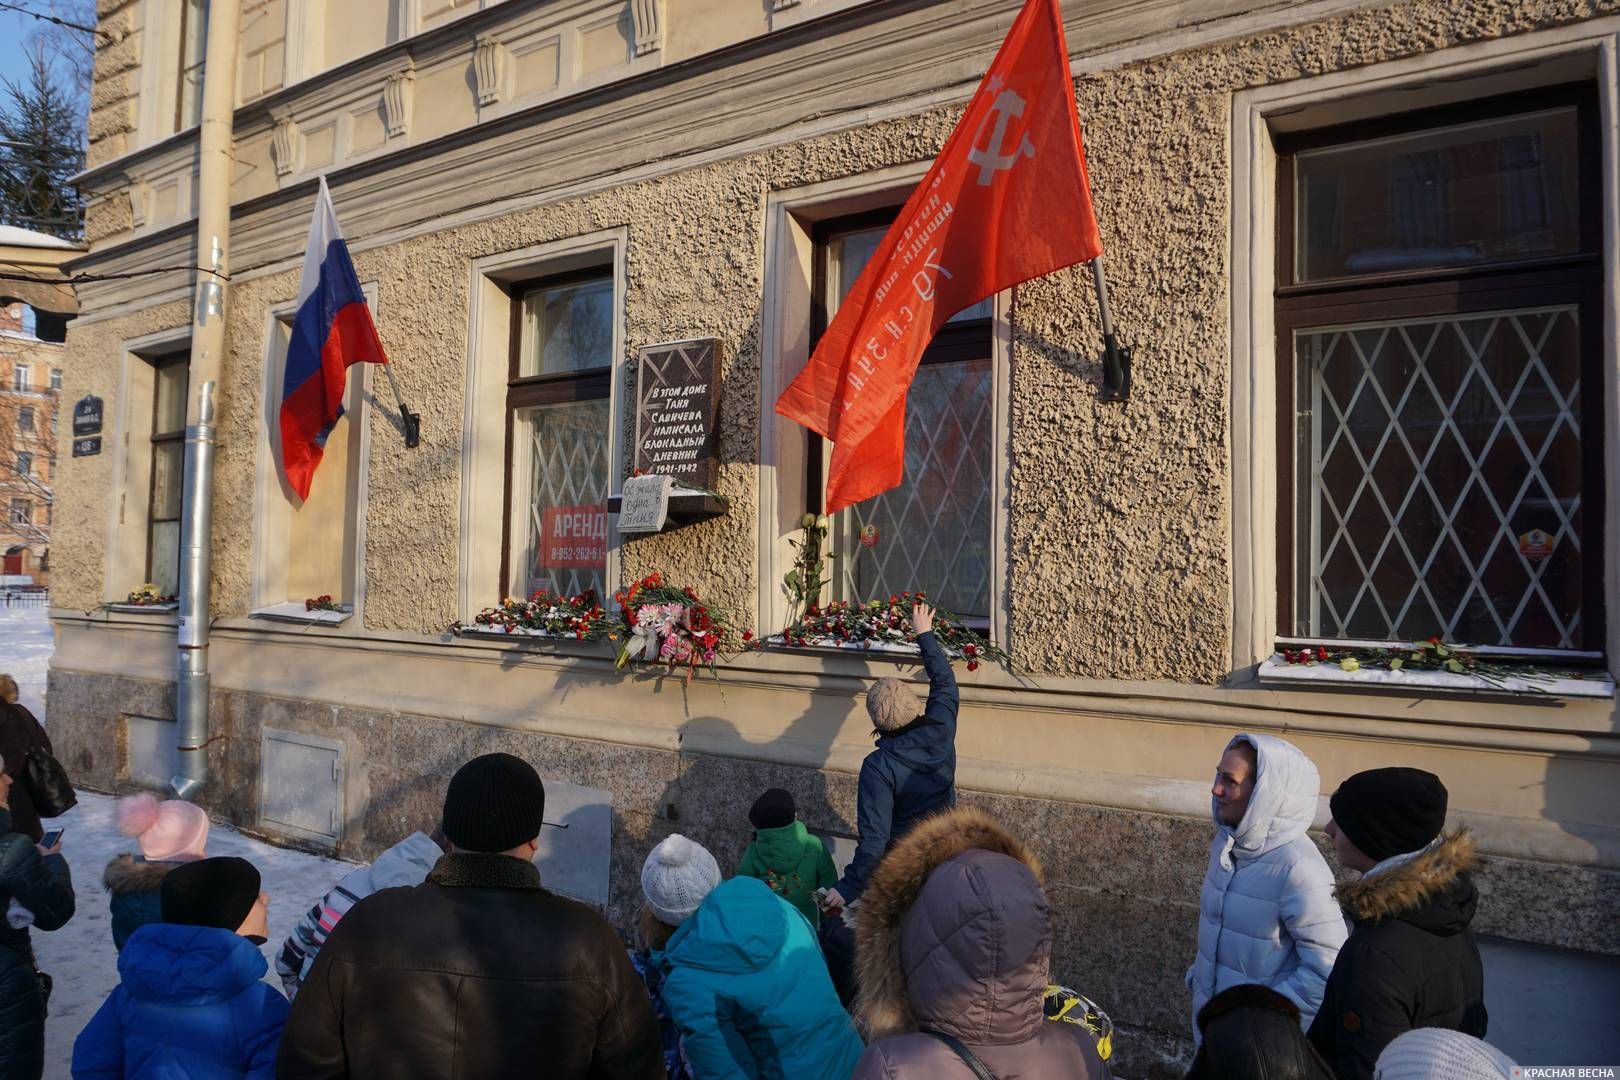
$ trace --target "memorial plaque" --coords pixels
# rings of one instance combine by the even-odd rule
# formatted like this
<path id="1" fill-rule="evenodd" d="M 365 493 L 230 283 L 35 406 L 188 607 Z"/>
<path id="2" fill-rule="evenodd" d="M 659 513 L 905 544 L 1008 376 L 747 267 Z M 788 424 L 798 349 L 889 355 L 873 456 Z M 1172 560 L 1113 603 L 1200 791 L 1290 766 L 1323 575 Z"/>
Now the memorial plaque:
<path id="1" fill-rule="evenodd" d="M 103 429 L 103 401 L 99 396 L 89 395 L 77 401 L 73 409 L 72 430 L 75 437 L 98 435 Z M 77 447 L 75 451 L 77 457 Z"/>
<path id="2" fill-rule="evenodd" d="M 100 436 L 82 438 L 75 438 L 73 442 L 72 457 L 94 456 L 99 455 L 102 448 L 102 440 Z"/>
<path id="3" fill-rule="evenodd" d="M 636 427 L 632 468 L 642 473 L 670 476 L 690 487 L 712 490 L 715 486 L 718 463 L 719 352 L 717 339 L 707 338 L 645 346 L 638 350 L 638 375 L 636 385 Z"/>

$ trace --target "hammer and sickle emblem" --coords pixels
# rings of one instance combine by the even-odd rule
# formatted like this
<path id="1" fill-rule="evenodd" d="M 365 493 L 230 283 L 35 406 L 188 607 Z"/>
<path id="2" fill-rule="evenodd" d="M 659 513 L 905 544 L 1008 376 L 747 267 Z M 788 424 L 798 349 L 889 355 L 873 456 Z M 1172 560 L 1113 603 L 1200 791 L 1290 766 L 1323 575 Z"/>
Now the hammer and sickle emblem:
<path id="1" fill-rule="evenodd" d="M 981 148 L 979 142 L 990 116 L 982 119 L 968 156 L 969 163 L 979 167 L 978 182 L 979 186 L 988 186 L 993 183 L 996 172 L 1009 169 L 1022 157 L 1035 157 L 1035 147 L 1026 133 L 1020 134 L 1018 145 L 1010 152 L 1002 152 L 1009 121 L 1022 115 L 1025 107 L 1025 100 L 1011 89 L 1000 89 L 1002 83 L 998 76 L 991 84 L 991 90 L 1000 90 L 992 106 L 995 122 L 988 144 Z"/>

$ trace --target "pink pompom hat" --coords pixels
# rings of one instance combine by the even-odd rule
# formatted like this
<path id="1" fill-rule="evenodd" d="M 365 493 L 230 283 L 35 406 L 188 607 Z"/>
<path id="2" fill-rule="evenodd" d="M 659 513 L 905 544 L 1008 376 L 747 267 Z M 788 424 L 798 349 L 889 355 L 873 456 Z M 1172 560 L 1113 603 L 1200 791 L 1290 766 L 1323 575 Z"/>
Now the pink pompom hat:
<path id="1" fill-rule="evenodd" d="M 203 858 L 209 827 L 209 820 L 205 812 L 194 804 L 181 800 L 158 801 L 153 795 L 144 793 L 120 799 L 117 805 L 118 827 L 123 834 L 136 838 L 143 855 L 150 861 L 183 861 Z"/>

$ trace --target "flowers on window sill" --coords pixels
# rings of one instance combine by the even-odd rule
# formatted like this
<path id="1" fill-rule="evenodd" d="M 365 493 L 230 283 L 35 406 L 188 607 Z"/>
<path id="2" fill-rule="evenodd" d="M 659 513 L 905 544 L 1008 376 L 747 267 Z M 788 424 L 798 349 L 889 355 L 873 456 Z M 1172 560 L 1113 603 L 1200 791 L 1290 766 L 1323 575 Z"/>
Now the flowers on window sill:
<path id="1" fill-rule="evenodd" d="M 915 654 L 916 648 L 910 622 L 913 603 L 928 599 L 923 591 L 890 595 L 887 600 L 855 601 L 833 601 L 825 605 L 809 604 L 804 614 L 767 642 L 752 642 L 752 635 L 744 635 L 744 642 L 760 649 L 771 643 L 797 647 L 859 649 Z M 1007 662 L 1006 652 L 966 625 L 956 616 L 936 606 L 933 631 L 950 658 L 965 661 L 967 670 L 974 671 L 984 662 Z"/>
<path id="2" fill-rule="evenodd" d="M 679 587 L 666 583 L 661 573 L 655 571 L 614 596 L 622 611 L 624 641 L 619 651 L 616 665 L 621 668 L 631 663 L 663 663 L 673 672 L 683 672 L 688 682 L 701 663 L 718 677 L 716 665 L 722 643 L 729 632 L 729 626 L 689 587 Z"/>
<path id="3" fill-rule="evenodd" d="M 307 598 L 304 602 L 306 612 L 331 611 L 344 611 L 343 606 L 335 601 L 330 594 L 323 594 L 313 598 Z"/>
<path id="4" fill-rule="evenodd" d="M 538 589 L 528 600 L 507 596 L 500 605 L 480 610 L 470 623 L 456 622 L 450 628 L 451 633 L 459 636 L 465 633 L 501 634 L 583 641 L 595 641 L 612 636 L 616 629 L 614 621 L 597 601 L 595 593 L 590 591 L 574 596 L 552 595 L 547 589 Z"/>
<path id="5" fill-rule="evenodd" d="M 1337 667 L 1344 673 L 1422 673 L 1471 677 L 1491 687 L 1507 688 L 1509 680 L 1530 685 L 1532 692 L 1536 692 L 1536 684 L 1545 684 L 1560 680 L 1582 680 L 1592 673 L 1578 668 L 1551 667 L 1530 659 L 1496 658 L 1470 650 L 1469 646 L 1447 643 L 1437 636 L 1410 645 L 1334 647 L 1318 645 L 1279 648 L 1272 662 L 1284 667 Z"/>
<path id="6" fill-rule="evenodd" d="M 163 595 L 153 583 L 145 583 L 136 590 L 129 593 L 124 602 L 128 606 L 146 607 L 177 604 L 177 595 Z"/>

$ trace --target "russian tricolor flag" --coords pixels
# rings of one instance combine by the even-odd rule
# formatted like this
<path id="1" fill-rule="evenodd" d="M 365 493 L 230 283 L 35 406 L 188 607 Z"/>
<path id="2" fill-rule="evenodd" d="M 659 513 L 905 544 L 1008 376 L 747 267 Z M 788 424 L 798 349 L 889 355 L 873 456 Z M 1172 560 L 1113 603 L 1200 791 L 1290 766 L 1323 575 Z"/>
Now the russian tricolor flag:
<path id="1" fill-rule="evenodd" d="M 280 418 L 281 447 L 286 478 L 301 500 L 306 499 L 328 435 L 342 414 L 347 367 L 358 362 L 388 363 L 341 233 L 324 176 L 320 183 L 301 274 L 298 301 L 285 368 Z"/>

